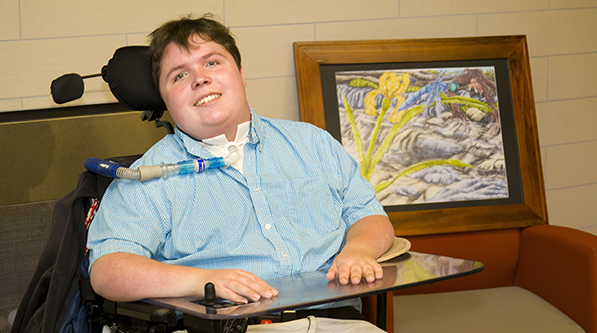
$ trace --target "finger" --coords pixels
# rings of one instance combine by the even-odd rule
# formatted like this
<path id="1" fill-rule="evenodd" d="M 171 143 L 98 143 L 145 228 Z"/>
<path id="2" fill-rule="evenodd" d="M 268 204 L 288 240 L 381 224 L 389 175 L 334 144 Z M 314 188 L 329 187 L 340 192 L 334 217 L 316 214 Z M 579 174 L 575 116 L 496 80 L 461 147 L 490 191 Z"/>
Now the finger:
<path id="1" fill-rule="evenodd" d="M 368 265 L 363 267 L 363 276 L 366 280 L 367 282 L 371 282 L 375 281 L 376 277 L 376 273 L 374 270 L 374 268 Z"/>
<path id="2" fill-rule="evenodd" d="M 351 280 L 353 284 L 359 284 L 363 275 L 363 271 L 361 266 L 359 265 L 353 265 L 351 269 Z"/>
<path id="3" fill-rule="evenodd" d="M 330 281 L 334 280 L 337 276 L 338 274 L 337 267 L 334 262 L 329 269 L 326 275 L 326 279 L 329 281 Z"/>
<path id="4" fill-rule="evenodd" d="M 270 298 L 274 296 L 278 295 L 279 291 L 274 288 L 261 279 L 258 278 L 258 282 L 257 280 L 258 285 L 263 289 L 259 291 L 261 295 L 267 298 Z"/>
<path id="5" fill-rule="evenodd" d="M 351 272 L 351 270 L 349 266 L 345 265 L 338 267 L 338 277 L 340 284 L 348 284 Z"/>
<path id="6" fill-rule="evenodd" d="M 251 282 L 248 286 L 255 291 L 261 296 L 266 298 L 270 298 L 277 295 L 278 291 L 274 288 L 269 285 L 264 281 L 260 279 L 256 281 L 255 280 Z"/>
<path id="7" fill-rule="evenodd" d="M 237 303 L 242 303 L 246 304 L 250 301 L 232 290 L 228 288 L 223 285 L 219 285 L 216 289 L 217 291 L 217 295 L 222 298 Z"/>
<path id="8" fill-rule="evenodd" d="M 262 280 L 255 281 L 245 282 L 238 286 L 243 290 L 247 290 L 243 294 L 250 298 L 254 301 L 256 301 L 263 297 L 264 298 L 271 298 L 277 295 L 278 291 L 274 288 L 270 286 Z"/>
<path id="9" fill-rule="evenodd" d="M 241 279 L 239 281 L 252 290 L 252 292 L 259 294 L 256 297 L 253 293 L 250 297 L 255 300 L 261 297 L 270 298 L 277 295 L 279 292 L 253 273 L 242 271 L 242 275 L 246 278 L 245 280 Z"/>
<path id="10" fill-rule="evenodd" d="M 227 286 L 229 289 L 237 294 L 245 297 L 253 301 L 258 301 L 262 296 L 257 289 L 261 288 L 255 288 L 255 284 L 245 282 L 237 281 L 231 281 Z"/>
<path id="11" fill-rule="evenodd" d="M 255 301 L 259 300 L 262 297 L 256 289 L 263 290 L 258 283 L 253 281 L 251 277 L 241 273 L 235 272 L 225 272 L 227 274 L 221 275 L 216 286 L 216 294 L 220 297 L 227 299 L 234 302 L 239 302 L 248 303 L 248 299 Z"/>
<path id="12" fill-rule="evenodd" d="M 383 269 L 381 265 L 377 264 L 378 265 L 374 266 L 375 276 L 376 279 L 382 279 L 383 277 Z"/>

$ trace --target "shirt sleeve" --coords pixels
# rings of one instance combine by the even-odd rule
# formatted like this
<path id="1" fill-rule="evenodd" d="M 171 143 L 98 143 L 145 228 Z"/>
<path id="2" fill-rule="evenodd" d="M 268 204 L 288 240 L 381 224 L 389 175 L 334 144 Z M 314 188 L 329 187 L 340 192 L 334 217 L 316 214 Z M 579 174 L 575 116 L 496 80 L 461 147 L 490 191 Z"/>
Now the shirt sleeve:
<path id="1" fill-rule="evenodd" d="M 109 253 L 124 252 L 136 254 L 150 258 L 155 258 L 158 254 L 165 241 L 165 236 L 168 232 L 170 217 L 165 215 L 171 210 L 166 209 L 170 202 L 159 184 L 162 180 L 158 179 L 142 183 L 134 180 L 115 179 L 110 185 L 100 203 L 100 207 L 89 228 L 88 235 L 88 243 L 90 266 L 100 257 Z M 159 203 L 161 207 L 157 207 L 155 203 Z"/>
<path id="2" fill-rule="evenodd" d="M 330 148 L 330 153 L 334 158 L 330 159 L 336 162 L 335 168 L 338 170 L 342 183 L 342 198 L 343 206 L 342 217 L 349 227 L 362 218 L 372 215 L 387 215 L 378 199 L 376 197 L 376 193 L 372 185 L 362 176 L 359 163 L 346 151 L 342 145 L 327 132 L 324 132 Z"/>

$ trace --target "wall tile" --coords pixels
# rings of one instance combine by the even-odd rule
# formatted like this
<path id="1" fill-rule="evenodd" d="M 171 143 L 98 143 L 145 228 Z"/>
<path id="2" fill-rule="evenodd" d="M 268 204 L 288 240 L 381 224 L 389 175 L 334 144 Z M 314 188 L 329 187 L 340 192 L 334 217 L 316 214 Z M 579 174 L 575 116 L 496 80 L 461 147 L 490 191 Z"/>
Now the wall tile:
<path id="1" fill-rule="evenodd" d="M 547 156 L 547 148 L 543 147 L 541 149 L 540 147 L 541 158 L 542 168 L 544 181 L 545 183 L 546 173 L 546 169 L 545 171 L 546 166 Z"/>
<path id="2" fill-rule="evenodd" d="M 547 147 L 547 153 L 546 164 L 544 168 L 546 171 L 546 179 L 545 184 L 547 190 L 558 189 L 589 184 L 593 183 L 597 183 L 597 174 L 594 167 L 597 163 L 597 141 L 583 142 Z"/>
<path id="3" fill-rule="evenodd" d="M 492 35 L 507 35 L 524 34 L 528 36 L 529 53 L 531 57 L 591 52 L 597 52 L 597 34 L 592 32 L 597 31 L 597 8 L 595 9 L 542 11 L 519 13 L 480 15 L 478 21 L 479 26 L 478 31 L 479 36 Z"/>
<path id="4" fill-rule="evenodd" d="M 51 40 L 37 40 L 1 43 L 0 58 L 4 60 L 0 63 L 0 87 L 2 87 L 2 97 L 7 98 L 40 96 L 50 96 L 50 83 L 56 78 L 67 73 L 78 73 L 82 75 L 98 73 L 112 56 L 115 49 L 125 44 L 125 36 L 109 36 L 103 37 L 68 38 Z M 95 81 L 101 85 L 101 79 Z"/>
<path id="5" fill-rule="evenodd" d="M 548 57 L 534 57 L 530 58 L 531 70 L 533 85 L 533 93 L 535 102 L 542 102 L 547 100 L 547 84 L 548 62 Z"/>
<path id="6" fill-rule="evenodd" d="M 313 40 L 314 34 L 314 28 L 312 24 L 306 25 L 294 25 L 263 27 L 239 28 L 232 28 L 231 32 L 235 35 L 242 58 L 243 70 L 245 79 L 285 76 L 290 76 L 295 75 L 294 57 L 293 48 L 293 42 L 298 41 L 309 41 Z"/>
<path id="7" fill-rule="evenodd" d="M 549 64 L 548 100 L 556 100 L 597 96 L 597 50 L 595 53 L 563 56 L 550 57 Z"/>
<path id="8" fill-rule="evenodd" d="M 134 34 L 127 34 L 127 45 L 149 45 L 149 41 L 148 36 L 150 32 L 148 31 L 149 32 Z"/>
<path id="9" fill-rule="evenodd" d="M 540 103 L 536 105 L 540 142 L 542 146 L 549 146 L 596 140 L 597 140 L 597 131 L 595 130 L 597 125 L 597 113 L 595 107 L 597 104 L 597 98 L 587 98 L 585 99 L 579 99 L 554 102 Z"/>
<path id="10" fill-rule="evenodd" d="M 116 34 L 152 31 L 161 24 L 168 20 L 175 19 L 187 14 L 201 15 L 206 12 L 211 12 L 220 17 L 223 17 L 223 0 L 202 0 L 199 6 L 196 0 L 175 0 L 171 1 L 147 0 L 141 3 L 137 1 L 121 1 L 115 0 L 93 1 L 63 0 L 59 1 L 30 0 L 21 2 L 22 37 L 27 39 L 32 38 L 49 38 L 94 35 Z"/>
<path id="11" fill-rule="evenodd" d="M 328 23 L 320 23 L 316 24 L 316 40 L 349 40 L 372 39 L 393 39 L 426 38 L 451 37 L 476 36 L 476 17 L 472 15 L 456 17 L 452 16 L 429 18 L 401 19 L 393 19 L 369 21 L 359 21 Z M 440 29 L 437 27 L 446 27 Z"/>
<path id="12" fill-rule="evenodd" d="M 20 28 L 19 5 L 19 0 L 2 0 L 0 14 L 0 40 L 15 40 L 20 38 Z"/>
<path id="13" fill-rule="evenodd" d="M 226 25 L 237 27 L 272 25 L 320 22 L 394 18 L 398 18 L 398 6 L 399 0 L 357 1 L 333 0 L 322 1 L 316 0 L 288 1 L 266 0 L 254 0 L 250 1 L 240 0 L 226 0 L 225 5 Z"/>
<path id="14" fill-rule="evenodd" d="M 548 205 L 548 215 L 550 224 L 570 227 L 575 228 L 579 228 L 592 227 L 594 233 L 596 223 L 595 216 L 597 216 L 597 206 L 594 199 L 597 198 L 597 184 L 590 184 L 590 185 L 547 191 L 546 193 Z"/>
<path id="15" fill-rule="evenodd" d="M 298 103 L 298 95 L 295 76 L 276 78 L 247 80 L 247 98 L 252 108 L 261 116 L 272 118 L 295 120 L 300 120 L 300 113 Z"/>
<path id="16" fill-rule="evenodd" d="M 597 7 L 597 1 L 595 0 L 550 0 L 549 4 L 551 9 L 574 8 L 582 8 Z"/>
<path id="17" fill-rule="evenodd" d="M 499 1 L 491 0 L 462 0 L 456 1 L 434 0 L 427 0 L 423 3 L 419 0 L 402 0 L 400 3 L 400 17 L 427 16 L 436 16 L 455 15 L 484 13 L 507 12 L 511 12 L 535 10 L 544 10 L 548 8 L 549 4 L 549 0 L 530 0 L 526 1 L 510 0 L 503 0 Z"/>
<path id="18" fill-rule="evenodd" d="M 0 99 L 0 112 L 18 110 L 22 109 L 22 100 L 20 99 L 8 99 L 4 100 Z"/>

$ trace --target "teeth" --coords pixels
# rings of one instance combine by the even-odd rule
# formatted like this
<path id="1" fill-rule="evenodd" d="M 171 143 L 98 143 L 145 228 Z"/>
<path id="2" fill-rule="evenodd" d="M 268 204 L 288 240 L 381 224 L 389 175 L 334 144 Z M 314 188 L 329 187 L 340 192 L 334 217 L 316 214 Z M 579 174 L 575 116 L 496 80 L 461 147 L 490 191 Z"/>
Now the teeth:
<path id="1" fill-rule="evenodd" d="M 211 95 L 207 96 L 200 100 L 195 104 L 195 106 L 199 106 L 203 104 L 213 100 L 219 97 L 221 95 L 219 94 L 213 94 L 215 95 Z"/>

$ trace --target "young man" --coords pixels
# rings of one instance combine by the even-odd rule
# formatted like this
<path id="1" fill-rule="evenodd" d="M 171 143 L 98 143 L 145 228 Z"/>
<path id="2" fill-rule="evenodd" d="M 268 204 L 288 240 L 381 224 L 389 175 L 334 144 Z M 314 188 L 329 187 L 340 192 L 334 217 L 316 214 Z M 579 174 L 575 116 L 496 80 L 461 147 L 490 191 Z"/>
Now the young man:
<path id="1" fill-rule="evenodd" d="M 153 32 L 150 48 L 153 79 L 176 125 L 175 135 L 166 136 L 131 167 L 227 155 L 231 145 L 242 155 L 231 167 L 143 182 L 116 179 L 108 189 L 89 232 L 90 268 L 91 284 L 100 295 L 116 301 L 130 301 L 151 297 L 170 297 L 203 294 L 204 284 L 214 282 L 217 296 L 237 302 L 273 297 L 279 293 L 262 279 L 330 267 L 326 278 L 345 284 L 382 278 L 383 271 L 375 259 L 389 249 L 393 239 L 393 229 L 368 182 L 361 177 L 358 165 L 329 133 L 308 124 L 259 117 L 248 105 L 239 52 L 227 28 L 207 17 L 197 19 L 185 18 L 167 23 Z"/>

